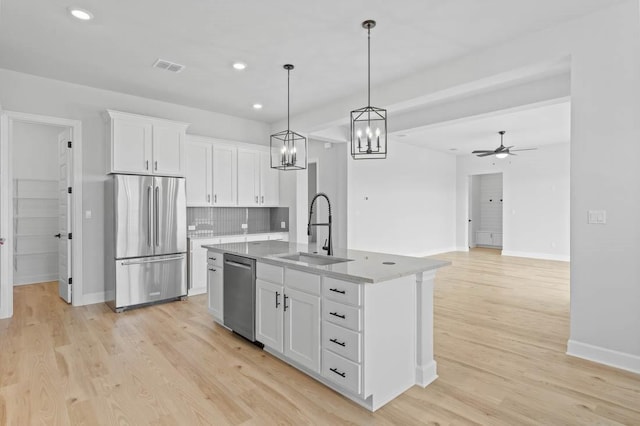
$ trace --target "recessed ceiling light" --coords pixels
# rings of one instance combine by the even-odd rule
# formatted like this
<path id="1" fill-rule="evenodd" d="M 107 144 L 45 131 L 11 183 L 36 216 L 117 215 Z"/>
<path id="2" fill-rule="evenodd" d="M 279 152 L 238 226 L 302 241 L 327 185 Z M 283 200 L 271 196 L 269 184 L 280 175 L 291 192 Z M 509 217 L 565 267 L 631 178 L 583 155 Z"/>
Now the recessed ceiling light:
<path id="1" fill-rule="evenodd" d="M 451 148 L 448 150 L 453 151 L 457 151 L 457 148 Z"/>
<path id="2" fill-rule="evenodd" d="M 257 110 L 258 110 L 262 109 L 263 105 L 258 103 L 254 103 L 256 104 L 253 104 L 253 108 Z"/>
<path id="3" fill-rule="evenodd" d="M 84 21 L 88 21 L 93 19 L 93 17 L 94 17 L 92 13 L 84 9 L 72 7 L 73 8 L 69 8 L 69 13 L 74 17 L 77 19 Z"/>
<path id="4" fill-rule="evenodd" d="M 237 70 L 244 70 L 247 66 L 247 64 L 242 62 L 237 62 L 233 63 L 233 68 Z"/>

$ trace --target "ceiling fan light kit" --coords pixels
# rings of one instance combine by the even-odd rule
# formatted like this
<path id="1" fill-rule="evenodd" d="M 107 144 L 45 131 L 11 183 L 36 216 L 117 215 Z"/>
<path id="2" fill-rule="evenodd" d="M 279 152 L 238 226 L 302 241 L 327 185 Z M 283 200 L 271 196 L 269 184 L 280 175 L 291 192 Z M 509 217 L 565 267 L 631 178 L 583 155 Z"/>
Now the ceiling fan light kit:
<path id="1" fill-rule="evenodd" d="M 368 103 L 366 107 L 361 108 L 351 111 L 350 119 L 351 137 L 351 154 L 354 159 L 385 159 L 387 155 L 387 110 L 371 106 L 370 59 L 370 32 L 376 25 L 375 20 L 367 20 L 362 23 L 362 27 L 367 30 L 368 42 Z"/>
<path id="2" fill-rule="evenodd" d="M 479 157 L 484 157 L 492 155 L 499 159 L 503 159 L 511 155 L 512 156 L 517 155 L 511 151 L 520 151 L 535 150 L 538 148 L 511 149 L 515 147 L 513 146 L 505 147 L 503 144 L 503 138 L 506 131 L 502 131 L 498 132 L 500 136 L 500 146 L 493 150 L 475 150 L 471 152 Z"/>
<path id="3" fill-rule="evenodd" d="M 287 130 L 270 135 L 270 158 L 271 168 L 285 171 L 294 170 L 303 170 L 307 168 L 307 139 L 300 134 L 290 130 L 290 72 L 295 66 L 291 64 L 286 64 L 282 67 L 287 71 Z"/>

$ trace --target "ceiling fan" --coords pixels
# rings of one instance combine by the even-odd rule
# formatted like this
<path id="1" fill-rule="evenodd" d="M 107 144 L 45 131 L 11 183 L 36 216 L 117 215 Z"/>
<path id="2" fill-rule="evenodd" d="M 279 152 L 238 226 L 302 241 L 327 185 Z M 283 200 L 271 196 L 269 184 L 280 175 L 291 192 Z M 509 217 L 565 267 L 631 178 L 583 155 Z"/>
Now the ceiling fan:
<path id="1" fill-rule="evenodd" d="M 535 150 L 538 148 L 534 148 L 516 149 L 512 150 L 513 146 L 505 147 L 503 144 L 503 137 L 506 131 L 500 131 L 500 146 L 494 150 L 478 150 L 472 151 L 472 154 L 476 154 L 478 157 L 484 157 L 494 155 L 498 158 L 505 158 L 510 155 L 516 155 L 511 151 L 518 151 Z"/>

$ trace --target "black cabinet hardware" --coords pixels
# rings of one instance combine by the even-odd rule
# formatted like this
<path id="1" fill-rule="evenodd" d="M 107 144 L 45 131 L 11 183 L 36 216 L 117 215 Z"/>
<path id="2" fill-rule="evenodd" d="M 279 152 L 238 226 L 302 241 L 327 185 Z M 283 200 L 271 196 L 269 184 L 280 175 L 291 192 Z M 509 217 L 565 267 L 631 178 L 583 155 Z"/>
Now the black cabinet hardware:
<path id="1" fill-rule="evenodd" d="M 214 272 L 216 272 L 216 269 L 209 268 L 208 270 Z"/>
<path id="2" fill-rule="evenodd" d="M 339 293 L 342 294 L 346 294 L 346 291 L 344 290 L 339 290 L 336 288 L 330 288 L 329 290 L 333 292 Z"/>
<path id="3" fill-rule="evenodd" d="M 275 294 L 275 307 L 278 308 L 280 304 L 279 301 L 279 296 L 280 296 L 279 292 L 276 291 Z"/>
<path id="4" fill-rule="evenodd" d="M 210 260 L 214 260 L 214 261 L 218 258 L 212 257 L 207 258 Z"/>
<path id="5" fill-rule="evenodd" d="M 54 235 L 55 238 L 61 238 L 61 233 L 57 233 L 59 234 Z"/>
<path id="6" fill-rule="evenodd" d="M 345 319 L 346 317 L 346 315 L 339 314 L 336 312 L 330 312 L 330 315 L 338 317 L 342 319 Z"/>
<path id="7" fill-rule="evenodd" d="M 346 377 L 346 373 L 345 372 L 341 372 L 335 368 L 330 368 L 330 372 L 331 371 L 336 374 L 344 378 Z"/>
<path id="8" fill-rule="evenodd" d="M 287 302 L 288 297 L 289 298 L 285 293 L 284 298 L 284 309 L 285 313 L 288 307 Z"/>
<path id="9" fill-rule="evenodd" d="M 344 347 L 346 346 L 346 342 L 341 342 L 334 338 L 333 338 L 331 339 L 330 340 L 330 341 L 340 346 Z"/>

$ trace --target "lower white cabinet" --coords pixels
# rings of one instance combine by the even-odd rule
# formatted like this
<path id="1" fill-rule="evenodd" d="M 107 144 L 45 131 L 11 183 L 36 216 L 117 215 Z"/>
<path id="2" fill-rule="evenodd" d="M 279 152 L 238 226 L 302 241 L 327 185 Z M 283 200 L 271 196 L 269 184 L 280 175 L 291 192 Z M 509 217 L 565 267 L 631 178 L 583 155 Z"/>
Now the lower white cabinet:
<path id="1" fill-rule="evenodd" d="M 224 294 L 223 279 L 224 276 L 222 262 L 218 265 L 210 261 L 208 262 L 207 269 L 207 283 L 208 305 L 209 312 L 213 315 L 214 319 L 221 323 L 223 322 L 223 298 Z M 219 255 L 221 259 L 223 255 Z"/>
<path id="2" fill-rule="evenodd" d="M 274 273 L 274 266 L 257 263 L 256 297 L 256 339 L 268 347 L 312 371 L 320 373 L 321 350 L 320 345 L 320 330 L 321 318 L 319 294 L 313 294 L 287 287 L 286 278 L 283 284 L 269 281 L 281 281 L 283 273 Z M 318 277 L 311 274 L 306 274 L 312 277 Z"/>
<path id="3" fill-rule="evenodd" d="M 476 245 L 482 246 L 501 247 L 503 243 L 502 244 L 503 237 L 502 239 L 503 234 L 494 232 L 486 231 L 476 231 Z"/>

